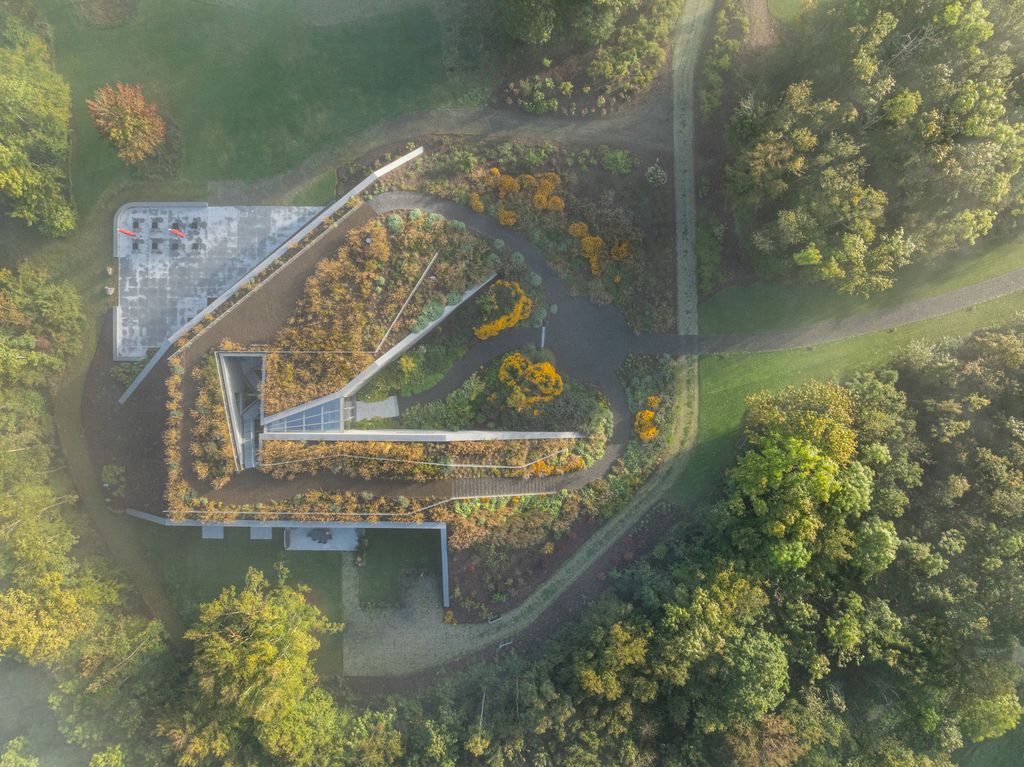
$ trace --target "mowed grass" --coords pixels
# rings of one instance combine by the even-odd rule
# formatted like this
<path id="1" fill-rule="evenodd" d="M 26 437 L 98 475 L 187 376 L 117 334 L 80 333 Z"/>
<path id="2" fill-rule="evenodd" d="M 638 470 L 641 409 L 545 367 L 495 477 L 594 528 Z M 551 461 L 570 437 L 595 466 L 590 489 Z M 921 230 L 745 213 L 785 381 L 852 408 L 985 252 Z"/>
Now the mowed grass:
<path id="1" fill-rule="evenodd" d="M 458 101 L 467 92 L 466 83 L 446 72 L 442 59 L 441 28 L 427 4 L 401 7 L 368 17 L 318 26 L 290 0 L 268 0 L 242 8 L 189 0 L 141 0 L 136 16 L 125 25 L 103 30 L 85 24 L 66 0 L 41 0 L 54 31 L 55 63 L 72 87 L 74 143 L 72 170 L 74 196 L 81 213 L 88 213 L 105 190 L 134 176 L 97 134 L 84 102 L 99 86 L 119 80 L 143 85 L 145 94 L 180 130 L 183 149 L 183 175 L 190 180 L 232 179 L 251 180 L 290 170 L 317 152 L 379 122 L 401 114 Z"/>
<path id="2" fill-rule="evenodd" d="M 40 667 L 34 668 L 7 657 L 0 664 L 0 753 L 7 742 L 17 737 L 24 737 L 26 741 L 24 753 L 39 759 L 42 765 L 58 767 L 87 767 L 90 756 L 85 750 L 68 744 L 58 729 L 57 717 L 49 707 L 47 698 L 51 690 L 51 678 L 46 670 Z"/>
<path id="3" fill-rule="evenodd" d="M 719 355 L 702 358 L 700 362 L 700 403 L 698 444 L 685 472 L 667 496 L 686 508 L 700 507 L 713 500 L 725 470 L 733 463 L 746 396 L 764 389 L 775 390 L 814 379 L 845 380 L 858 371 L 884 365 L 913 341 L 933 342 L 944 337 L 963 337 L 979 329 L 1005 323 L 1024 310 L 1024 294 L 1016 294 L 981 304 L 969 310 L 961 310 L 939 318 L 910 324 L 890 331 L 871 334 L 809 348 L 781 352 Z"/>
<path id="4" fill-rule="evenodd" d="M 768 0 L 768 5 L 770 13 L 777 19 L 785 23 L 794 23 L 809 5 L 808 0 Z"/>
<path id="5" fill-rule="evenodd" d="M 243 587 L 248 569 L 252 567 L 263 572 L 272 583 L 276 577 L 275 567 L 279 562 L 288 569 L 288 584 L 305 584 L 311 588 L 306 598 L 319 608 L 328 619 L 338 622 L 343 621 L 342 578 L 342 552 L 288 552 L 283 549 L 283 530 L 275 530 L 271 541 L 252 541 L 247 529 L 225 529 L 224 540 L 202 540 L 200 529 L 195 527 L 167 527 L 125 516 L 124 523 L 126 535 L 130 535 L 150 562 L 169 598 L 188 624 L 192 623 L 198 614 L 200 605 L 215 598 L 227 587 Z M 324 676 L 341 674 L 341 635 L 323 638 L 317 657 L 317 671 Z"/>
<path id="6" fill-rule="evenodd" d="M 820 283 L 803 284 L 793 281 L 759 282 L 729 287 L 702 302 L 700 308 L 701 333 L 753 332 L 798 327 L 891 307 L 965 287 L 1024 267 L 1024 239 L 1015 239 L 963 256 L 930 263 L 915 264 L 899 273 L 896 285 L 891 289 L 868 299 L 837 294 L 834 290 Z"/>
<path id="7" fill-rule="evenodd" d="M 371 529 L 366 531 L 367 541 L 364 566 L 359 569 L 359 602 L 378 606 L 399 604 L 402 598 L 401 574 L 408 572 L 426 572 L 429 577 L 438 577 L 441 571 L 439 534 L 437 530 Z"/>
<path id="8" fill-rule="evenodd" d="M 970 746 L 954 755 L 954 762 L 962 767 L 1019 767 L 1022 761 L 1021 755 L 1024 751 L 1024 727 L 1019 726 L 1002 737 Z"/>

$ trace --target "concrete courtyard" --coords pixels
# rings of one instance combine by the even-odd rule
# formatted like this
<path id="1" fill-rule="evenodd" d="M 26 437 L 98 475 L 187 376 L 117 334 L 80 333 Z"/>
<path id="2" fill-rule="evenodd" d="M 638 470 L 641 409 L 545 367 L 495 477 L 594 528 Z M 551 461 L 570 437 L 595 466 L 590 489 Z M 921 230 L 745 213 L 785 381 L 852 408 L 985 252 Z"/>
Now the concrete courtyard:
<path id="1" fill-rule="evenodd" d="M 114 357 L 119 360 L 143 359 L 149 349 L 157 347 L 266 257 L 321 210 L 316 206 L 209 206 L 204 203 L 131 203 L 120 208 L 115 218 L 114 249 L 118 271 L 118 303 L 115 319 Z M 119 229 L 133 232 L 134 236 L 122 233 Z"/>

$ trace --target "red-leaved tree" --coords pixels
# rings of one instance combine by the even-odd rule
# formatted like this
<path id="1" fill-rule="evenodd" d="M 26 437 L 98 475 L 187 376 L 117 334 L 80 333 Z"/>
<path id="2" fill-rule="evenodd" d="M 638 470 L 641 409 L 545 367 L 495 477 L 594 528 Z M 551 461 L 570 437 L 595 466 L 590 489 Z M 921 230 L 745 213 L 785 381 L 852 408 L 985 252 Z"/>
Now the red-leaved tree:
<path id="1" fill-rule="evenodd" d="M 100 133 L 112 143 L 121 159 L 130 164 L 135 164 L 154 154 L 165 138 L 165 124 L 154 105 L 146 102 L 140 85 L 128 85 L 118 81 L 115 86 L 105 85 L 97 90 L 93 99 L 86 99 L 87 107 Z"/>

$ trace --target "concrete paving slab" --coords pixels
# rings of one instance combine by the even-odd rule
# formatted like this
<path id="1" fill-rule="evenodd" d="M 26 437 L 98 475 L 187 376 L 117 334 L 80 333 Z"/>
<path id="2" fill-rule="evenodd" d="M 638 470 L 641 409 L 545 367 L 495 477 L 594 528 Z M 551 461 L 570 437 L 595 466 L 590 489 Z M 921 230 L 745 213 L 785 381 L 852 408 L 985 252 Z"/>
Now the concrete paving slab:
<path id="1" fill-rule="evenodd" d="M 355 420 L 359 421 L 372 418 L 395 418 L 399 416 L 399 410 L 397 396 L 392 396 L 384 400 L 373 402 L 356 401 Z"/>
<path id="2" fill-rule="evenodd" d="M 318 213 L 321 208 L 306 206 L 214 206 L 186 203 L 130 203 L 120 208 L 114 222 L 115 232 L 115 253 L 118 264 L 118 310 L 116 314 L 114 354 L 118 360 L 141 359 L 194 317 Z"/>

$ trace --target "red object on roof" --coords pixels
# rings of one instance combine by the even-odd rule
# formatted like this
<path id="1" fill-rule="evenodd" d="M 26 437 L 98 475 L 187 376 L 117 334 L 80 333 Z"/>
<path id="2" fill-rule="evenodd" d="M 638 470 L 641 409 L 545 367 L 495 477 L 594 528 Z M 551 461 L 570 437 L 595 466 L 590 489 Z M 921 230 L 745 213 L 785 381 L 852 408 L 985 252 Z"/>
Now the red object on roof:
<path id="1" fill-rule="evenodd" d="M 184 238 L 186 237 L 185 233 L 180 230 L 176 228 L 169 228 L 169 232 L 180 238 Z"/>
<path id="2" fill-rule="evenodd" d="M 117 231 L 122 234 L 132 237 L 136 237 L 137 235 L 136 233 L 130 230 L 123 228 L 118 228 Z"/>

